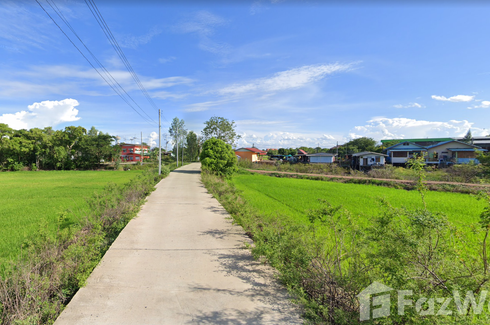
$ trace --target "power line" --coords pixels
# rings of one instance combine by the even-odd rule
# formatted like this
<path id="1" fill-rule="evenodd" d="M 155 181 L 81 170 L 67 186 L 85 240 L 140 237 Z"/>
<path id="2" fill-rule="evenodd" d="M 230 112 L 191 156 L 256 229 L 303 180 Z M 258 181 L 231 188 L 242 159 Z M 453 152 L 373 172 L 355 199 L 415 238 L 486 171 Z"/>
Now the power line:
<path id="1" fill-rule="evenodd" d="M 74 29 L 65 17 L 54 1 L 55 0 L 51 0 L 53 6 L 49 0 L 45 0 L 69 28 L 82 44 L 92 57 L 97 63 L 113 81 L 114 83 L 118 85 L 121 89 L 132 101 L 149 119 L 155 123 L 157 122 L 143 110 L 136 102 L 117 81 L 112 75 L 96 57 L 85 44 L 78 35 Z"/>
<path id="2" fill-rule="evenodd" d="M 92 63 L 79 48 L 65 32 L 61 27 L 47 11 L 39 1 L 35 0 L 38 4 L 48 16 L 60 30 L 70 42 L 78 51 L 99 75 L 130 107 L 139 115 L 146 121 L 151 124 L 151 122 L 156 122 L 150 118 L 148 119 L 135 109 L 131 104 L 116 87 L 107 80 L 103 75 Z M 85 47 L 94 58 L 97 62 L 114 81 L 116 80 L 112 76 L 95 57 L 89 49 L 84 45 Z M 120 88 L 132 99 L 129 95 L 120 84 L 116 82 Z M 72 30 L 76 35 L 83 44 L 83 43 L 76 33 Z M 47 3 L 54 9 L 49 2 Z M 140 108 L 143 112 L 145 111 Z M 62 20 L 66 23 L 64 19 Z"/>
<path id="3" fill-rule="evenodd" d="M 155 110 L 158 111 L 159 109 L 155 103 L 152 99 L 148 92 L 141 82 L 139 78 L 129 62 L 123 51 L 110 29 L 98 8 L 94 0 L 85 0 L 85 2 L 89 8 L 92 14 L 97 21 L 104 33 L 116 52 L 135 82 L 138 86 L 145 97 Z M 168 121 L 164 116 L 164 118 L 168 123 Z"/>

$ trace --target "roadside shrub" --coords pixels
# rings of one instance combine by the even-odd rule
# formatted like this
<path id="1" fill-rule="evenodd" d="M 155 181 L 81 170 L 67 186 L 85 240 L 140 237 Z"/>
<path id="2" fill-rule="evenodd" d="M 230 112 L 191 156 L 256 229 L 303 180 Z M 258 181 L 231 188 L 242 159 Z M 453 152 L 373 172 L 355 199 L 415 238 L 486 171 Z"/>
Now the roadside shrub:
<path id="1" fill-rule="evenodd" d="M 254 168 L 254 163 L 247 159 L 237 159 L 237 166 L 241 168 L 250 169 Z"/>
<path id="2" fill-rule="evenodd" d="M 200 155 L 200 159 L 203 169 L 208 170 L 213 173 L 219 176 L 230 177 L 237 169 L 237 159 L 235 154 L 233 150 L 230 145 L 221 140 L 214 138 L 212 138 L 205 141 L 202 147 L 202 151 Z"/>
<path id="3" fill-rule="evenodd" d="M 23 247 L 23 252 L 17 261 L 13 261 L 8 265 L 2 265 L 0 272 L 0 324 L 4 325 L 17 324 L 52 324 L 79 288 L 84 285 L 86 280 L 103 255 L 130 219 L 136 215 L 146 196 L 152 192 L 156 183 L 163 178 L 157 174 L 149 172 L 145 172 L 135 178 L 128 184 L 121 186 L 109 183 L 102 192 L 95 195 L 89 200 L 90 214 L 78 224 L 63 228 L 64 221 L 67 217 L 66 213 L 60 214 L 58 232 L 54 237 L 50 235 L 46 224 L 41 222 L 37 236 L 28 239 Z"/>
<path id="4" fill-rule="evenodd" d="M 473 163 L 469 163 L 467 164 L 463 164 L 451 166 L 451 167 L 446 169 L 447 174 L 450 175 L 454 182 L 458 178 L 461 182 L 472 183 L 479 183 L 479 177 L 482 177 L 484 173 L 483 166 L 481 165 L 477 165 Z"/>
<path id="5" fill-rule="evenodd" d="M 305 321 L 312 324 L 438 324 L 489 324 L 490 318 L 486 313 L 478 315 L 472 305 L 464 303 L 459 308 L 453 294 L 454 289 L 461 293 L 461 303 L 469 290 L 476 294 L 490 289 L 487 245 L 490 226 L 490 200 L 488 195 L 480 195 L 489 204 L 482 213 L 480 222 L 472 228 L 482 241 L 469 242 L 455 225 L 451 224 L 444 215 L 430 212 L 425 208 L 424 199 L 427 189 L 424 183 L 423 167 L 411 171 L 420 177 L 414 186 L 421 192 L 421 207 L 417 209 L 397 209 L 390 206 L 389 202 L 379 200 L 384 209 L 382 213 L 372 216 L 370 222 L 361 226 L 351 214 L 340 206 L 332 206 L 324 199 L 321 208 L 308 212 L 309 224 L 291 224 L 291 220 L 280 215 L 262 215 L 242 198 L 233 184 L 207 173 L 202 173 L 202 179 L 209 191 L 213 194 L 254 241 L 252 252 L 255 258 L 269 262 L 278 272 L 278 277 L 295 296 L 295 300 L 303 304 Z M 413 304 L 405 308 L 405 314 L 398 314 L 396 300 L 392 300 L 390 317 L 360 322 L 359 317 L 360 307 L 359 294 L 376 280 L 397 290 L 412 290 Z M 442 297 L 453 298 L 447 308 L 452 314 L 444 316 L 437 315 Z M 420 298 L 427 298 L 418 310 L 415 303 Z M 430 301 L 436 301 L 434 314 L 430 314 Z M 419 312 L 428 310 L 428 314 L 424 316 Z M 376 181 L 370 179 L 356 181 Z"/>

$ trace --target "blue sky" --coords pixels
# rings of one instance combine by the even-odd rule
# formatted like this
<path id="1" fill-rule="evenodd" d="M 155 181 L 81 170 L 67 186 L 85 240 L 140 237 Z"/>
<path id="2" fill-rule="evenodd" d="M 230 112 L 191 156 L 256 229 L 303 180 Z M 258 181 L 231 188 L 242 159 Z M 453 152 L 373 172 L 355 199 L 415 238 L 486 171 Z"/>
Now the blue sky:
<path id="1" fill-rule="evenodd" d="M 183 118 L 188 129 L 200 133 L 206 120 L 215 115 L 236 121 L 238 131 L 242 136 L 238 146 L 256 146 L 260 148 L 310 146 L 330 147 L 364 135 L 375 139 L 462 136 L 471 128 L 473 135 L 488 135 L 490 127 L 490 42 L 489 6 L 480 1 L 461 6 L 451 2 L 436 1 L 426 4 L 420 1 L 391 5 L 389 1 L 362 2 L 250 1 L 241 0 L 230 5 L 225 1 L 128 1 L 123 2 L 95 0 L 101 13 L 152 100 L 163 111 L 162 132 L 166 132 L 173 117 Z M 84 1 L 53 0 L 90 50 L 142 109 L 133 105 L 148 120 L 141 117 L 106 84 L 37 4 L 33 1 L 1 1 L 0 8 L 0 122 L 19 128 L 52 126 L 57 130 L 69 125 L 91 126 L 127 140 L 143 133 L 144 141 L 154 141 L 158 126 L 158 113 L 142 94 L 98 25 Z M 45 0 L 38 0 L 87 56 L 87 52 Z"/>

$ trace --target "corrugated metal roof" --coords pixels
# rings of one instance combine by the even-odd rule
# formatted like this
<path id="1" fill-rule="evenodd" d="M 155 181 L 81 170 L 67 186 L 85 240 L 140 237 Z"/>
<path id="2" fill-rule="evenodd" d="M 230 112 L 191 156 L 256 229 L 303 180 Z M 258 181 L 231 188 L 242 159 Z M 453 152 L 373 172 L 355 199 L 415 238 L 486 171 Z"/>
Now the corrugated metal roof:
<path id="1" fill-rule="evenodd" d="M 372 152 L 359 152 L 361 153 L 356 153 L 351 156 L 357 157 L 358 156 L 371 155 L 388 156 L 388 155 L 380 153 Z"/>
<path id="2" fill-rule="evenodd" d="M 317 153 L 313 154 L 309 154 L 306 156 L 311 157 L 319 157 L 323 156 L 327 157 L 336 156 L 336 154 L 326 153 Z"/>
<path id="3" fill-rule="evenodd" d="M 447 148 L 447 150 L 451 151 L 455 151 L 459 152 L 464 151 L 469 151 L 467 152 L 471 151 L 472 152 L 476 150 L 477 151 L 486 151 L 486 149 L 470 148 Z"/>

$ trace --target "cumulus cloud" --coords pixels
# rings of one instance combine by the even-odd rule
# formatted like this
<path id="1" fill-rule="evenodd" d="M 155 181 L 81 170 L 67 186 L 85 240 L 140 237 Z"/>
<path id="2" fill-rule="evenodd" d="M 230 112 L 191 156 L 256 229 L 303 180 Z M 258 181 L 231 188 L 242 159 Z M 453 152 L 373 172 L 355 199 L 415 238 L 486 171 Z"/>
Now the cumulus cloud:
<path id="1" fill-rule="evenodd" d="M 468 107 L 468 109 L 483 108 L 490 108 L 490 101 L 482 101 L 480 105 L 476 105 L 472 107 Z"/>
<path id="2" fill-rule="evenodd" d="M 400 108 L 398 109 L 407 108 L 421 108 L 426 107 L 418 103 L 410 103 L 407 105 L 398 104 L 393 106 L 395 108 Z"/>
<path id="3" fill-rule="evenodd" d="M 151 132 L 148 138 L 148 143 L 150 146 L 151 147 L 157 146 L 158 135 L 159 134 L 155 132 Z"/>
<path id="4" fill-rule="evenodd" d="M 382 139 L 399 138 L 414 138 L 437 137 L 449 137 L 464 136 L 470 127 L 474 135 L 486 135 L 483 129 L 474 127 L 472 123 L 466 120 L 452 120 L 444 122 L 438 121 L 430 121 L 405 118 L 395 118 L 377 117 L 367 121 L 366 125 L 353 127 L 348 137 L 355 138 L 363 136 L 371 137 L 378 140 Z"/>
<path id="5" fill-rule="evenodd" d="M 0 116 L 0 123 L 8 124 L 12 129 L 28 129 L 36 127 L 42 128 L 50 126 L 53 127 L 65 122 L 71 122 L 79 120 L 78 113 L 79 112 L 75 107 L 79 105 L 78 101 L 74 99 L 65 99 L 60 101 L 48 101 L 36 102 L 31 105 L 28 105 L 28 111 L 22 111 L 11 114 L 4 114 Z"/>
<path id="6" fill-rule="evenodd" d="M 431 98 L 440 101 L 459 102 L 469 102 L 473 100 L 475 96 L 463 95 L 458 95 L 447 98 L 444 96 L 442 96 L 432 95 Z"/>
<path id="7" fill-rule="evenodd" d="M 294 148 L 304 146 L 314 147 L 318 146 L 330 148 L 336 144 L 335 137 L 328 134 L 308 134 L 284 132 L 271 132 L 266 134 L 248 133 L 241 133 L 242 138 L 238 142 L 238 147 L 249 147 L 253 145 L 259 148 L 265 149 L 266 148 Z"/>
<path id="8" fill-rule="evenodd" d="M 324 78 L 328 75 L 337 72 L 341 72 L 350 70 L 354 64 L 344 64 L 334 63 L 336 64 L 313 65 L 296 68 L 276 73 L 275 75 L 269 78 L 263 78 L 254 80 L 248 83 L 240 84 L 234 84 L 218 90 L 218 93 L 222 95 L 226 95 L 230 94 L 239 95 L 252 92 L 272 92 L 284 90 L 300 88 L 306 85 L 320 80 Z"/>

